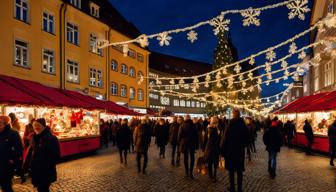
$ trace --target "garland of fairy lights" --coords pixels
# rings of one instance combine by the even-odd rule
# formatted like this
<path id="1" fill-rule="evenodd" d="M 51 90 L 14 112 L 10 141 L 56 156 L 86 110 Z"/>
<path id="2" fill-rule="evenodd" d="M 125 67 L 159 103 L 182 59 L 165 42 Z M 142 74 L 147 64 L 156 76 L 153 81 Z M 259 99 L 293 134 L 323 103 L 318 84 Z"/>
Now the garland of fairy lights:
<path id="1" fill-rule="evenodd" d="M 222 11 L 220 15 L 208 20 L 200 22 L 194 25 L 188 27 L 175 29 L 166 31 L 150 35 L 143 34 L 138 37 L 137 38 L 125 41 L 111 43 L 107 40 L 100 40 L 97 44 L 99 48 L 103 48 L 107 47 L 112 46 L 122 45 L 125 51 L 129 50 L 127 44 L 134 43 L 139 43 L 141 47 L 146 47 L 150 44 L 148 40 L 156 38 L 159 42 L 160 46 L 169 46 L 172 39 L 171 34 L 175 34 L 183 32 L 187 32 L 187 39 L 192 43 L 198 39 L 198 35 L 195 29 L 205 25 L 209 25 L 214 27 L 214 33 L 216 36 L 219 32 L 228 31 L 229 29 L 230 20 L 225 18 L 226 15 L 231 14 L 241 14 L 242 18 L 242 24 L 245 28 L 253 25 L 260 26 L 260 20 L 258 17 L 260 16 L 261 12 L 267 10 L 285 6 L 289 9 L 288 18 L 290 20 L 296 18 L 296 17 L 301 20 L 305 20 L 305 14 L 311 10 L 308 7 L 308 0 L 287 0 L 279 3 L 258 8 L 254 8 L 250 7 L 246 9 L 236 10 L 230 10 Z"/>

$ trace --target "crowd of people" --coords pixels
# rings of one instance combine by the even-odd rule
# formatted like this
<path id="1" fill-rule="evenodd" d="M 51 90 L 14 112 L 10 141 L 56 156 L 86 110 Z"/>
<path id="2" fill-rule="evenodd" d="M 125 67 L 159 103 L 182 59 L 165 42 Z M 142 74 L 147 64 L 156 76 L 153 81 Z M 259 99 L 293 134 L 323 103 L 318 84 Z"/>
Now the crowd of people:
<path id="1" fill-rule="evenodd" d="M 200 118 L 191 119 L 190 115 L 173 117 L 171 122 L 162 118 L 156 120 L 150 119 L 146 116 L 142 118 L 124 119 L 119 119 L 112 121 L 100 121 L 101 147 L 109 147 L 109 141 L 119 149 L 120 164 L 126 167 L 128 162 L 128 154 L 135 152 L 138 173 L 147 174 L 146 170 L 148 163 L 148 151 L 153 137 L 159 150 L 158 158 L 166 159 L 166 145 L 171 144 L 170 158 L 172 166 L 180 166 L 180 160 L 182 155 L 186 177 L 193 179 L 194 175 L 195 161 L 198 170 L 205 167 L 211 181 L 217 183 L 217 170 L 223 157 L 225 161 L 225 168 L 228 172 L 230 182 L 229 191 L 243 191 L 243 173 L 245 169 L 245 159 L 252 160 L 252 154 L 257 152 L 255 143 L 258 135 L 258 131 L 263 130 L 263 139 L 268 155 L 268 171 L 271 178 L 275 178 L 276 174 L 277 157 L 282 145 L 286 144 L 291 149 L 293 145 L 292 140 L 296 134 L 295 124 L 291 121 L 287 121 L 284 125 L 276 116 L 272 120 L 270 117 L 260 120 L 249 117 L 241 117 L 240 111 L 235 109 L 232 113 L 232 118 L 228 120 L 224 117 L 212 116 L 204 119 Z M 25 132 L 22 140 L 18 133 L 20 128 L 14 113 L 7 116 L 0 116 L 0 188 L 5 192 L 12 192 L 12 179 L 14 175 L 21 177 L 23 183 L 26 179 L 26 175 L 31 175 L 32 183 L 39 192 L 48 192 L 51 184 L 57 180 L 56 165 L 60 157 L 60 148 L 57 138 L 53 135 L 44 118 L 35 119 L 30 117 L 29 123 L 25 128 Z M 330 144 L 331 156 L 330 165 L 332 165 L 336 154 L 336 120 L 329 128 L 328 132 Z M 311 147 L 314 141 L 314 135 L 310 124 L 306 120 L 304 128 L 307 139 L 307 153 L 311 153 Z M 195 155 L 198 149 L 202 155 L 196 159 Z"/>

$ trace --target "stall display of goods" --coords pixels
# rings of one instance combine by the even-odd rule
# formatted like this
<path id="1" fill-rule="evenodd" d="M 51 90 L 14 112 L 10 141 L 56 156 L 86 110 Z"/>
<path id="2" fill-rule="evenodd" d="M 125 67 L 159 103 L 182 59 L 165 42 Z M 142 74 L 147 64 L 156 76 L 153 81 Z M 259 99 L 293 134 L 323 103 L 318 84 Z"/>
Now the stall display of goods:
<path id="1" fill-rule="evenodd" d="M 48 125 L 56 136 L 61 139 L 79 137 L 95 136 L 99 135 L 99 111 L 76 110 L 52 108 L 38 108 L 37 111 L 37 116 L 42 117 L 46 119 Z"/>

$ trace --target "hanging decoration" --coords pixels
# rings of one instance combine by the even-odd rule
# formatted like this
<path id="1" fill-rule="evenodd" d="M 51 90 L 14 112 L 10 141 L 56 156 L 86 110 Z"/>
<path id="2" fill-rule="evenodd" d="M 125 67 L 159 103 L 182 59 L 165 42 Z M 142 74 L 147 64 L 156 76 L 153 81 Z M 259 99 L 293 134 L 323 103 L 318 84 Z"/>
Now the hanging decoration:
<path id="1" fill-rule="evenodd" d="M 187 35 L 187 39 L 192 43 L 193 43 L 198 39 L 197 35 L 198 36 L 197 32 L 193 30 L 191 30 Z"/>
<path id="2" fill-rule="evenodd" d="M 228 25 L 230 24 L 230 20 L 224 18 L 224 14 L 221 14 L 221 15 L 216 18 L 215 18 L 210 21 L 210 25 L 214 27 L 213 31 L 216 36 L 220 33 L 222 32 L 229 31 L 229 27 Z"/>
<path id="3" fill-rule="evenodd" d="M 295 53 L 297 49 L 297 47 L 294 41 L 290 46 L 289 49 L 289 53 L 294 54 L 295 54 Z"/>
<path id="4" fill-rule="evenodd" d="M 242 12 L 241 14 L 244 19 L 243 20 L 243 26 L 249 26 L 251 25 L 260 26 L 260 20 L 258 18 L 260 14 L 260 10 L 254 10 L 254 9 L 250 7 L 249 9 Z"/>
<path id="5" fill-rule="evenodd" d="M 266 58 L 267 60 L 272 61 L 276 58 L 276 54 L 273 49 L 269 49 L 267 53 L 266 54 Z"/>
<path id="6" fill-rule="evenodd" d="M 159 42 L 160 46 L 169 46 L 170 44 L 170 40 L 173 38 L 166 32 L 164 32 L 160 34 L 157 38 L 157 39 Z"/>
<path id="7" fill-rule="evenodd" d="M 290 19 L 295 19 L 293 18 L 297 17 L 301 20 L 305 20 L 305 13 L 307 13 L 311 10 L 308 7 L 308 0 L 296 0 L 292 2 L 288 4 L 287 3 L 287 7 L 290 11 L 288 15 L 289 20 Z"/>

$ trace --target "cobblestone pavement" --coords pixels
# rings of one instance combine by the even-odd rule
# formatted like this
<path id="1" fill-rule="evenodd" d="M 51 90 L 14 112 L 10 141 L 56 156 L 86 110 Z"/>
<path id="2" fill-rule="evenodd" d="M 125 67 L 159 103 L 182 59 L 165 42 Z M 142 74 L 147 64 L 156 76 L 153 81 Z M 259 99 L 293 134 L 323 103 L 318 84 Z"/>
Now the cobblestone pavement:
<path id="1" fill-rule="evenodd" d="M 155 192 L 174 191 L 226 191 L 228 184 L 228 175 L 226 171 L 222 169 L 219 170 L 217 183 L 212 183 L 206 175 L 195 174 L 195 179 L 193 180 L 184 177 L 184 171 L 183 166 L 173 168 L 170 164 L 170 146 L 166 151 L 166 159 L 159 159 L 158 154 L 158 149 L 152 143 L 149 153 L 148 175 L 138 174 L 136 169 L 135 154 L 130 155 L 127 167 L 120 166 L 118 154 L 115 148 L 111 148 L 98 151 L 96 154 L 72 160 L 67 161 L 58 165 L 58 181 L 52 185 L 52 191 L 77 192 L 96 192 L 111 191 L 115 192 L 136 191 L 151 191 Z M 278 166 L 277 177 L 273 180 L 269 178 L 266 165 L 267 159 L 267 155 L 264 150 L 264 146 L 258 140 L 257 149 L 257 153 L 253 154 L 252 162 L 246 162 L 246 170 L 243 184 L 245 191 L 251 191 L 255 192 L 260 191 L 266 192 L 289 191 L 301 192 L 330 191 L 336 191 L 336 168 L 329 167 L 329 160 L 327 157 L 318 155 L 308 156 L 298 150 L 294 149 L 290 150 L 284 147 L 278 157 Z M 19 192 L 34 191 L 30 184 L 14 184 L 14 190 Z M 202 155 L 199 152 L 197 156 Z"/>

